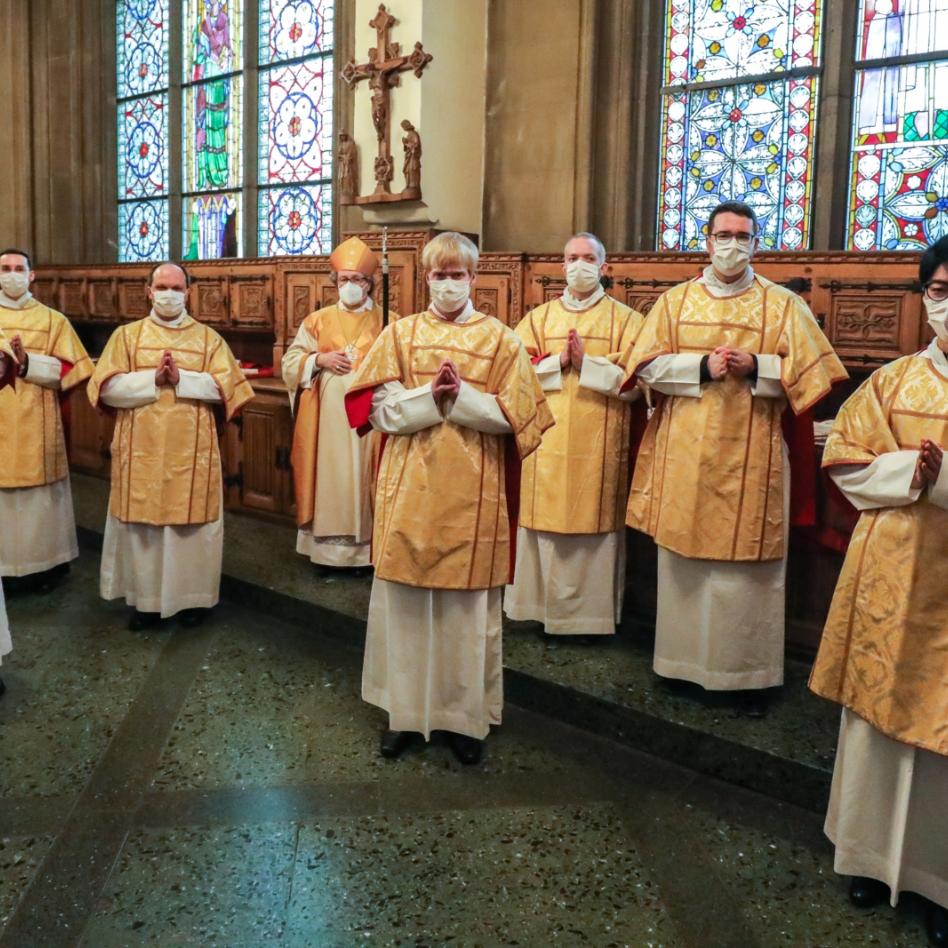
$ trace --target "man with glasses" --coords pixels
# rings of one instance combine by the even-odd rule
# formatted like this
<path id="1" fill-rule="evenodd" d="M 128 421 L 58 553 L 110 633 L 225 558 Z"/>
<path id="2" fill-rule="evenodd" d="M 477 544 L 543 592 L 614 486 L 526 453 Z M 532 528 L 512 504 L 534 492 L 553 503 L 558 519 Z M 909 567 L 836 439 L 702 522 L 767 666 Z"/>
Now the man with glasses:
<path id="1" fill-rule="evenodd" d="M 913 891 L 932 901 L 927 922 L 932 944 L 948 945 L 948 647 L 948 466 L 943 461 L 948 439 L 948 245 L 947 236 L 925 252 L 919 269 L 928 321 L 936 336 L 923 352 L 897 360 L 877 370 L 842 406 L 826 444 L 823 465 L 852 504 L 861 512 L 836 589 L 809 685 L 816 693 L 842 705 L 841 727 L 825 830 L 836 848 L 835 871 L 851 876 L 850 900 L 865 908 L 890 899 L 895 906 L 900 891 Z"/>
<path id="2" fill-rule="evenodd" d="M 292 454 L 298 525 L 297 551 L 322 568 L 364 568 L 369 566 L 372 528 L 372 471 L 378 440 L 374 437 L 361 438 L 349 426 L 343 401 L 353 374 L 383 328 L 382 309 L 372 300 L 373 280 L 378 261 L 371 249 L 356 236 L 341 243 L 330 256 L 331 280 L 338 289 L 338 302 L 311 313 L 302 323 L 293 342 L 283 357 L 282 370 L 296 418 Z"/>
<path id="3" fill-rule="evenodd" d="M 629 358 L 626 389 L 640 379 L 661 395 L 639 451 L 628 508 L 627 525 L 653 536 L 658 546 L 658 596 L 654 669 L 660 676 L 697 683 L 707 690 L 742 692 L 746 713 L 757 717 L 766 712 L 766 689 L 783 684 L 785 576 L 789 505 L 789 472 L 781 422 L 787 403 L 799 415 L 824 397 L 847 374 L 802 298 L 756 274 L 749 262 L 760 244 L 756 216 L 747 204 L 726 201 L 710 214 L 707 245 L 711 261 L 700 277 L 666 291 L 655 304 Z"/>

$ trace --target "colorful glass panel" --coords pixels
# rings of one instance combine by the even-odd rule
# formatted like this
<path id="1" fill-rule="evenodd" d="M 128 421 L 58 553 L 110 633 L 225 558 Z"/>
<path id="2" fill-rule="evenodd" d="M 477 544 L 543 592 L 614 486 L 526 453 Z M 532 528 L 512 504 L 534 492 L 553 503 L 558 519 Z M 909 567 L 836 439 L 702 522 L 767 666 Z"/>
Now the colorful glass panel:
<path id="1" fill-rule="evenodd" d="M 196 260 L 238 256 L 241 243 L 241 196 L 238 192 L 185 196 L 183 203 L 183 259 Z"/>
<path id="2" fill-rule="evenodd" d="M 744 76 L 763 76 L 775 72 L 817 65 L 820 37 L 821 0 L 765 0 L 757 2 L 746 0 L 669 0 L 667 9 L 665 75 L 666 85 L 734 79 Z"/>
<path id="3" fill-rule="evenodd" d="M 259 224 L 259 253 L 266 256 L 329 253 L 332 248 L 332 188 L 330 182 L 318 185 L 268 188 L 260 191 L 258 212 Z"/>
<path id="4" fill-rule="evenodd" d="M 241 187 L 242 180 L 242 76 L 228 76 L 185 88 L 183 108 L 184 190 L 190 192 Z"/>
<path id="5" fill-rule="evenodd" d="M 334 19 L 334 3 L 330 0 L 261 0 L 259 29 L 260 51 L 260 64 L 271 63 L 331 51 L 333 47 Z"/>
<path id="6" fill-rule="evenodd" d="M 332 174 L 332 106 L 333 81 L 331 56 L 285 66 L 278 66 L 260 73 L 259 184 L 291 183 L 330 178 Z"/>
<path id="7" fill-rule="evenodd" d="M 184 0 L 182 37 L 183 45 L 183 77 L 185 82 L 195 82 L 241 70 L 243 66 L 243 9 L 242 0 Z"/>
<path id="8" fill-rule="evenodd" d="M 142 95 L 168 86 L 168 9 L 167 0 L 120 0 L 117 11 L 117 98 Z"/>
<path id="9" fill-rule="evenodd" d="M 163 200 L 120 203 L 118 207 L 119 231 L 119 262 L 131 262 L 167 259 L 169 255 L 168 238 L 168 200 Z"/>
<path id="10" fill-rule="evenodd" d="M 859 250 L 921 250 L 948 233 L 948 61 L 858 71 L 856 75 L 849 208 L 849 247 Z"/>
<path id="11" fill-rule="evenodd" d="M 861 0 L 858 20 L 857 61 L 873 60 L 901 56 L 948 51 L 948 0 Z"/>
<path id="12" fill-rule="evenodd" d="M 162 94 L 127 101 L 118 105 L 118 152 L 119 198 L 124 199 L 163 196 L 167 191 L 167 95 Z"/>

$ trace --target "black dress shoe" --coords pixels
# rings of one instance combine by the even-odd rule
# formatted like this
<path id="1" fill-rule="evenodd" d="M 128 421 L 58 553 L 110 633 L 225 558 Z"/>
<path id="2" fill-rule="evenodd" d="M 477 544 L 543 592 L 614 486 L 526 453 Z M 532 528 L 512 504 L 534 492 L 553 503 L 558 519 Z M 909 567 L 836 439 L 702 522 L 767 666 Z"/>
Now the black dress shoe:
<path id="1" fill-rule="evenodd" d="M 413 732 L 387 730 L 382 733 L 380 744 L 380 752 L 381 756 L 390 759 L 398 758 L 401 754 L 411 743 L 414 736 Z"/>
<path id="2" fill-rule="evenodd" d="M 862 908 L 869 908 L 883 903 L 889 899 L 889 888 L 884 882 L 866 877 L 855 876 L 851 879 L 849 895 L 850 901 L 856 906 Z"/>
<path id="3" fill-rule="evenodd" d="M 203 608 L 193 608 L 191 609 L 183 610 L 180 614 L 179 618 L 182 625 L 189 628 L 197 627 L 203 623 L 211 610 Z"/>
<path id="4" fill-rule="evenodd" d="M 926 929 L 930 943 L 937 948 L 948 946 L 948 909 L 935 904 L 930 904 L 926 922 Z"/>
<path id="5" fill-rule="evenodd" d="M 479 763 L 482 757 L 484 741 L 464 735 L 449 732 L 448 737 L 450 746 L 457 760 L 464 765 L 471 765 Z"/>
<path id="6" fill-rule="evenodd" d="M 1 677 L 0 680 L 0 697 L 2 697 L 6 690 L 6 687 Z"/>
<path id="7" fill-rule="evenodd" d="M 156 626 L 161 621 L 161 617 L 159 613 L 149 612 L 142 612 L 137 610 L 133 611 L 128 623 L 128 629 L 131 631 L 141 631 Z"/>
<path id="8" fill-rule="evenodd" d="M 743 693 L 740 702 L 740 706 L 744 716 L 754 719 L 760 719 L 766 716 L 769 706 L 769 696 L 766 689 L 751 689 Z"/>

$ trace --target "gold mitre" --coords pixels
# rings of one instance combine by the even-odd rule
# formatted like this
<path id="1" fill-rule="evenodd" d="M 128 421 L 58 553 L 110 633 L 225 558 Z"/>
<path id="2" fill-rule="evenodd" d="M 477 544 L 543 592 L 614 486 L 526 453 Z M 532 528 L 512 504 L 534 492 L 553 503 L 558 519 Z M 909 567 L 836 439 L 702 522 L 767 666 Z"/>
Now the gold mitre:
<path id="1" fill-rule="evenodd" d="M 375 254 L 367 244 L 358 237 L 354 236 L 344 241 L 334 249 L 330 256 L 330 263 L 333 271 L 346 270 L 356 271 L 370 277 L 378 267 L 378 260 Z"/>

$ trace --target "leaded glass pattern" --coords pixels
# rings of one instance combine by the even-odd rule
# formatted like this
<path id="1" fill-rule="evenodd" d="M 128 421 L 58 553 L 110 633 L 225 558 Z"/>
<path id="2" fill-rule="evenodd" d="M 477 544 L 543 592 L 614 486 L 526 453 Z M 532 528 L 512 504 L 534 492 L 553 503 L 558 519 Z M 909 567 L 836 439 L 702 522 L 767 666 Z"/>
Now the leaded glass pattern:
<path id="1" fill-rule="evenodd" d="M 723 200 L 743 200 L 754 208 L 760 220 L 762 244 L 769 249 L 801 250 L 809 245 L 813 157 L 818 81 L 815 75 L 820 46 L 821 0 L 773 0 L 751 3 L 741 0 L 668 0 L 667 12 L 657 240 L 659 248 L 674 250 L 703 250 L 710 211 Z"/>
<path id="2" fill-rule="evenodd" d="M 242 228 L 240 219 L 241 195 L 237 192 L 212 193 L 184 196 L 183 231 L 183 258 L 188 260 L 213 259 L 238 256 L 241 243 Z"/>
<path id="3" fill-rule="evenodd" d="M 261 9 L 259 58 L 270 65 L 259 72 L 258 103 L 258 251 L 261 255 L 319 253 L 331 249 L 332 209 L 331 205 L 333 164 L 332 147 L 333 64 L 332 59 L 333 3 L 328 0 L 262 0 Z"/>
<path id="4" fill-rule="evenodd" d="M 920 250 L 948 234 L 948 0 L 861 0 L 858 22 L 850 178 L 848 229 L 848 246 L 858 250 Z M 896 62 L 882 67 L 879 63 L 905 56 L 916 57 L 931 54 L 931 61 Z"/>
<path id="5" fill-rule="evenodd" d="M 168 256 L 168 64 L 168 0 L 119 0 L 116 9 L 116 90 L 118 194 L 118 247 L 120 261 L 153 260 Z"/>
<path id="6" fill-rule="evenodd" d="M 184 88 L 183 111 L 184 191 L 189 193 L 240 187 L 242 180 L 242 76 L 229 76 Z"/>
<path id="7" fill-rule="evenodd" d="M 183 26 L 182 30 L 183 50 L 183 82 L 195 82 L 241 71 L 243 67 L 243 0 L 185 0 L 183 7 Z"/>

